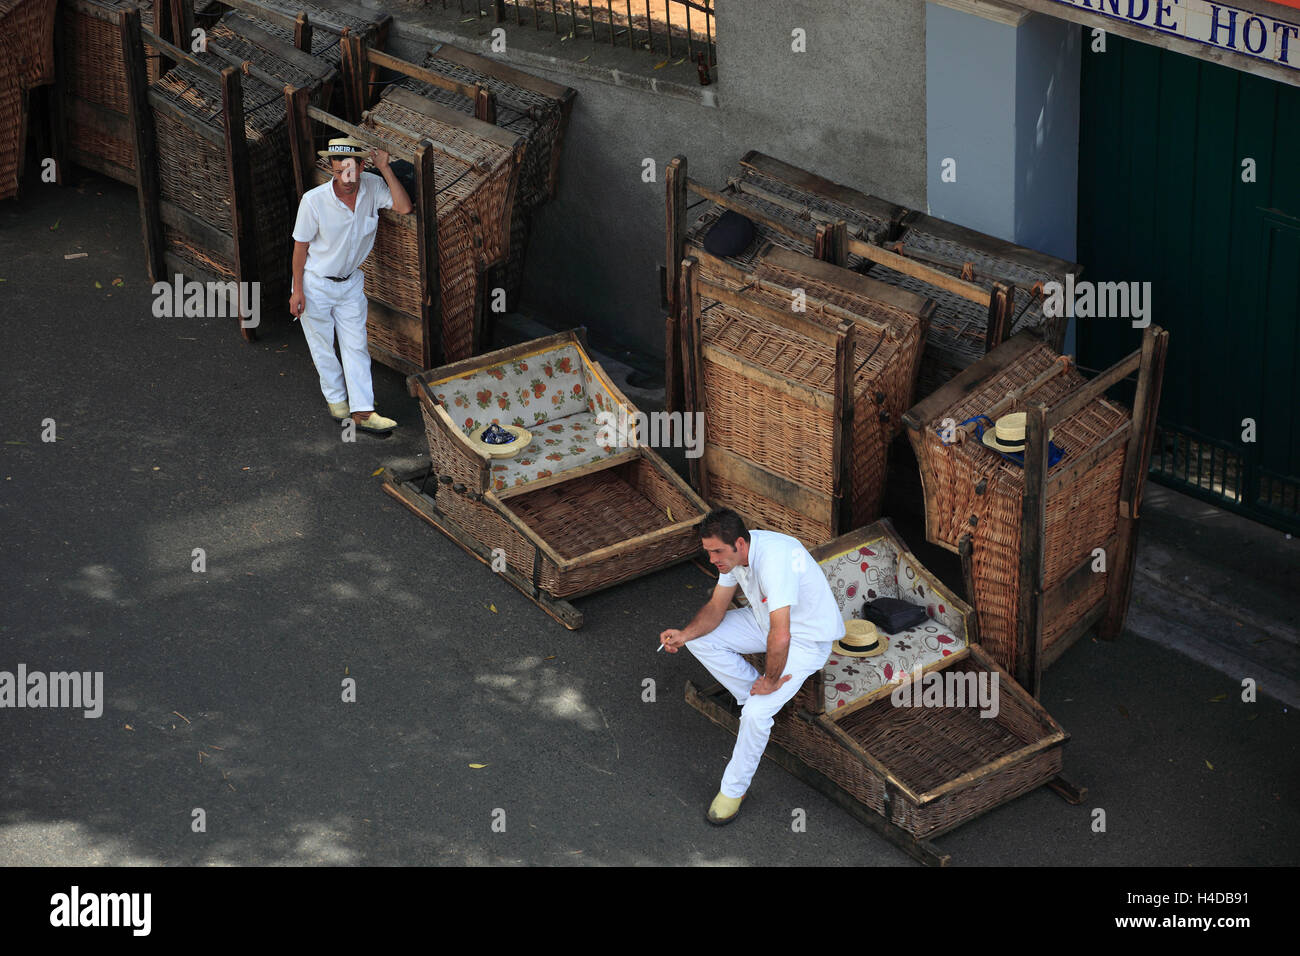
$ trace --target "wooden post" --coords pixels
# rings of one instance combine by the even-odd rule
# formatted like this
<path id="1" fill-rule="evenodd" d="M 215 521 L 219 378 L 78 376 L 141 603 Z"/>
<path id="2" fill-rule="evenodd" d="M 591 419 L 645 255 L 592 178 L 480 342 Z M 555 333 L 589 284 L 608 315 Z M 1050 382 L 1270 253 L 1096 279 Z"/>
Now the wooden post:
<path id="1" fill-rule="evenodd" d="M 234 247 L 234 272 L 240 291 L 238 296 L 241 334 L 247 342 L 257 338 L 255 329 L 243 327 L 243 283 L 258 281 L 255 233 L 255 208 L 253 203 L 240 74 L 234 66 L 221 70 L 222 106 L 227 172 L 227 188 L 231 206 L 232 236 Z"/>
<path id="2" fill-rule="evenodd" d="M 683 393 L 679 402 L 683 417 L 698 411 L 704 413 L 707 434 L 707 402 L 704 390 L 702 363 L 702 338 L 699 294 L 695 279 L 697 261 L 694 257 L 685 259 L 675 271 L 680 275 L 680 284 L 676 294 L 682 309 L 680 320 L 681 339 L 680 346 L 681 361 L 679 366 L 682 377 Z M 708 474 L 704 456 L 688 459 L 688 466 L 691 482 L 702 498 L 709 499 Z"/>
<path id="3" fill-rule="evenodd" d="M 495 125 L 497 116 L 496 98 L 494 93 L 485 87 L 480 86 L 477 91 L 474 102 L 474 114 L 476 118 L 488 123 Z"/>
<path id="4" fill-rule="evenodd" d="M 348 122 L 358 124 L 365 109 L 364 85 L 366 81 L 362 68 L 362 52 L 364 48 L 362 38 L 344 28 L 344 33 L 339 42 L 341 60 L 340 63 L 345 111 Z"/>
<path id="5" fill-rule="evenodd" d="M 845 533 L 853 527 L 852 502 L 852 462 L 853 456 L 852 433 L 854 411 L 852 358 L 854 354 L 854 325 L 848 321 L 838 325 L 835 351 L 833 435 L 832 452 L 832 492 L 830 532 L 833 537 Z"/>
<path id="6" fill-rule="evenodd" d="M 147 68 L 141 32 L 139 9 L 133 7 L 123 10 L 118 16 L 129 103 L 129 117 L 135 145 L 135 173 L 148 276 L 151 283 L 165 280 L 164 241 L 160 210 L 160 190 L 157 169 L 154 118 L 149 101 Z"/>
<path id="7" fill-rule="evenodd" d="M 308 54 L 312 54 L 313 36 L 313 28 L 306 12 L 300 12 L 296 15 L 294 30 L 294 44 L 296 48 Z"/>
<path id="8" fill-rule="evenodd" d="M 421 302 L 419 319 L 422 331 L 421 356 L 425 368 L 440 367 L 444 362 L 447 351 L 447 343 L 443 341 L 440 302 L 440 278 L 438 254 L 438 234 L 435 191 L 435 154 L 430 141 L 424 138 L 417 146 L 414 165 L 415 193 L 414 198 L 417 235 L 417 259 L 421 285 Z"/>
<path id="9" fill-rule="evenodd" d="M 49 155 L 55 160 L 56 184 L 61 186 L 66 185 L 64 170 L 65 165 L 68 161 L 67 150 L 67 118 L 65 105 L 68 97 L 66 82 L 67 78 L 65 69 L 55 69 L 55 83 L 47 89 L 48 96 L 47 101 L 50 107 L 48 115 Z M 63 64 L 66 53 L 64 45 L 62 23 L 55 26 L 53 41 L 54 63 Z"/>
<path id="10" fill-rule="evenodd" d="M 192 52 L 194 23 L 193 14 L 192 0 L 170 0 L 170 13 L 172 21 L 172 27 L 175 38 L 172 42 L 183 51 Z"/>
<path id="11" fill-rule="evenodd" d="M 1010 333 L 1014 317 L 1015 296 L 1014 288 L 1000 281 L 995 281 L 990 297 L 985 344 L 985 354 L 1006 340 Z"/>
<path id="12" fill-rule="evenodd" d="M 1098 628 L 1098 636 L 1106 640 L 1114 640 L 1122 633 L 1131 597 L 1141 497 L 1148 471 L 1162 386 L 1169 332 L 1157 326 L 1149 326 L 1144 333 L 1133 413 L 1133 423 L 1127 450 L 1120 496 L 1116 555 L 1110 557 L 1108 567 L 1107 608 Z"/>
<path id="13" fill-rule="evenodd" d="M 1045 523 L 1045 497 L 1049 447 L 1046 419 L 1048 408 L 1042 402 L 1034 402 L 1026 409 L 1027 419 L 1026 447 L 1024 454 L 1024 485 L 1020 539 L 1019 592 L 1015 678 L 1034 698 L 1039 696 L 1041 678 L 1042 602 L 1043 558 Z"/>
<path id="14" fill-rule="evenodd" d="M 814 257 L 841 267 L 848 267 L 848 246 L 847 225 L 844 220 L 839 220 L 834 223 L 825 223 L 817 225 L 814 243 Z"/>
<path id="15" fill-rule="evenodd" d="M 679 324 L 685 321 L 686 310 L 692 306 L 680 299 L 681 279 L 680 268 L 685 252 L 686 211 L 687 201 L 687 162 L 685 156 L 677 155 L 666 166 L 666 289 L 668 301 L 668 316 L 665 335 L 665 405 L 669 414 L 682 407 L 683 397 L 682 363 L 684 359 L 679 350 Z"/>
<path id="16" fill-rule="evenodd" d="M 970 605 L 972 612 L 969 619 L 968 632 L 968 643 L 978 643 L 979 639 L 978 610 L 976 606 L 976 588 L 973 564 L 973 541 L 972 536 L 968 533 L 962 535 L 958 542 L 958 551 L 961 561 L 962 579 L 966 594 L 966 603 Z"/>
<path id="17" fill-rule="evenodd" d="M 173 18 L 173 6 L 174 0 L 153 0 L 153 25 L 155 34 L 161 39 L 165 40 L 175 45 L 179 45 L 175 36 L 175 30 Z M 166 55 L 165 51 L 159 50 L 159 75 L 164 74 L 175 66 L 176 62 Z"/>
<path id="18" fill-rule="evenodd" d="M 311 122 L 307 112 L 311 91 L 307 88 L 296 88 L 290 85 L 285 87 L 286 115 L 296 191 L 299 198 L 314 185 L 312 173 L 315 163 Z"/>

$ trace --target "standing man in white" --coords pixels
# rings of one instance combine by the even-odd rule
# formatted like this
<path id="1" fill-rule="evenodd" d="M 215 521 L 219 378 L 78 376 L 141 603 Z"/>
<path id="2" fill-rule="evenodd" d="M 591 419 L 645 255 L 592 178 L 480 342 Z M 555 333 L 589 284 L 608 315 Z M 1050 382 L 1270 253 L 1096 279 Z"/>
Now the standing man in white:
<path id="1" fill-rule="evenodd" d="M 364 143 L 351 138 L 335 138 L 318 154 L 331 160 L 332 180 L 303 193 L 294 229 L 293 288 L 289 311 L 300 320 L 320 379 L 321 388 L 334 418 L 341 422 L 350 414 L 359 429 L 384 434 L 396 427 L 396 422 L 375 412 L 366 329 L 367 306 L 361 265 L 373 247 L 381 208 L 391 208 L 401 215 L 412 211 L 412 202 L 390 167 L 387 151 L 370 151 Z M 383 178 L 360 175 L 367 154 Z M 336 332 L 342 361 L 335 355 L 334 342 Z"/>
<path id="2" fill-rule="evenodd" d="M 806 679 L 826 665 L 834 641 L 845 635 L 843 619 L 823 571 L 800 542 L 791 536 L 763 530 L 749 531 L 735 511 L 724 509 L 710 513 L 699 527 L 703 547 L 721 574 L 710 600 L 684 629 L 663 630 L 660 643 L 672 654 L 685 645 L 742 706 L 740 726 L 734 751 L 723 775 L 720 791 L 709 807 L 705 819 L 718 826 L 734 820 L 766 746 L 776 713 L 796 694 Z M 766 652 L 766 669 L 762 675 L 740 655 Z M 745 592 L 749 609 L 729 608 L 738 585 Z"/>

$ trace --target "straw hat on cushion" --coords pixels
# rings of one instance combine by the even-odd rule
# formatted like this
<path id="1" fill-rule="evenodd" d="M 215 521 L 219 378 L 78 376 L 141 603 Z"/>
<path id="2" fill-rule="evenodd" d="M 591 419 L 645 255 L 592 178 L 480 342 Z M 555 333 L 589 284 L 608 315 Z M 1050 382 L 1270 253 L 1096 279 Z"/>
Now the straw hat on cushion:
<path id="1" fill-rule="evenodd" d="M 833 643 L 833 651 L 838 654 L 850 657 L 872 657 L 881 654 L 888 648 L 889 638 L 880 632 L 874 623 L 858 619 L 845 620 L 846 635 Z"/>
<path id="2" fill-rule="evenodd" d="M 512 458 L 531 443 L 531 432 L 519 426 L 491 423 L 476 429 L 469 434 L 469 442 L 479 452 L 490 458 Z"/>
<path id="3" fill-rule="evenodd" d="M 996 421 L 994 427 L 983 432 L 982 440 L 985 445 L 999 452 L 1014 453 L 1023 453 L 1026 447 L 1027 417 L 1026 412 L 1016 412 L 1001 416 Z M 1050 441 L 1054 434 L 1054 429 L 1049 431 L 1048 440 Z"/>
<path id="4" fill-rule="evenodd" d="M 364 158 L 369 156 L 371 149 L 367 144 L 353 138 L 344 137 L 329 139 L 327 150 L 318 150 L 318 156 L 332 158 L 347 158 L 351 157 Z"/>

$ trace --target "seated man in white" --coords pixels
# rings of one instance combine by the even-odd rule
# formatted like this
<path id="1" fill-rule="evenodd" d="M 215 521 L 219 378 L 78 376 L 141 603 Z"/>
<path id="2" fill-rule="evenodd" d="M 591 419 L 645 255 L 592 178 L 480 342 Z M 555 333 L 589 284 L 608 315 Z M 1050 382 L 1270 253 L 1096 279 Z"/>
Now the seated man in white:
<path id="1" fill-rule="evenodd" d="M 721 574 L 710 600 L 684 629 L 669 629 L 661 632 L 661 644 L 672 653 L 688 643 L 690 651 L 742 705 L 738 738 L 719 791 L 705 817 L 717 826 L 734 820 L 766 746 L 776 712 L 796 694 L 806 679 L 825 666 L 834 641 L 845 635 L 841 614 L 822 569 L 797 539 L 774 531 L 748 531 L 735 511 L 724 509 L 712 512 L 699 527 L 703 547 Z M 762 675 L 740 655 L 766 652 L 766 671 Z M 738 584 L 744 592 L 750 607 L 729 609 Z"/>

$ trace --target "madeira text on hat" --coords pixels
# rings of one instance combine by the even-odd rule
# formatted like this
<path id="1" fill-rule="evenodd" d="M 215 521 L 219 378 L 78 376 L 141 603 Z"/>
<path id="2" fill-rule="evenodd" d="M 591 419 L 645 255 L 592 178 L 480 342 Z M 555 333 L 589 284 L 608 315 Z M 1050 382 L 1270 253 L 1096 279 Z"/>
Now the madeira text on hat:
<path id="1" fill-rule="evenodd" d="M 369 155 L 370 149 L 364 142 L 348 137 L 329 139 L 327 150 L 318 150 L 318 155 L 322 157 L 339 158 L 358 157 L 363 158 Z"/>

